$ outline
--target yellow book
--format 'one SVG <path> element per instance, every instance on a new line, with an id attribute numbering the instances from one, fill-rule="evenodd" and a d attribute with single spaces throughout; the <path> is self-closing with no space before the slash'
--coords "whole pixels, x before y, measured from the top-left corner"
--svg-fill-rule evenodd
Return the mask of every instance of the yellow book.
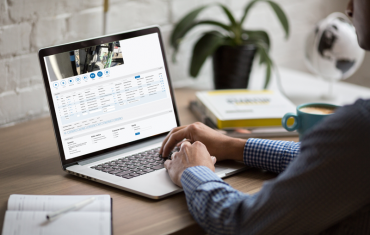
<path id="1" fill-rule="evenodd" d="M 202 112 L 214 122 L 219 129 L 239 128 L 250 127 L 274 127 L 281 126 L 282 117 L 288 112 L 295 112 L 296 108 L 294 104 L 280 93 L 276 91 L 265 90 L 257 91 L 242 89 L 244 90 L 220 90 L 204 92 L 196 92 L 197 103 Z M 291 123 L 287 124 L 293 124 L 293 119 Z"/>

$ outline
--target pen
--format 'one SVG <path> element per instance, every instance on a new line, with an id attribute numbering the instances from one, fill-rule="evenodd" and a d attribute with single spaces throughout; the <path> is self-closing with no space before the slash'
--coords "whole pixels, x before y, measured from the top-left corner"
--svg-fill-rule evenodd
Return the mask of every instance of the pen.
<path id="1" fill-rule="evenodd" d="M 88 204 L 94 201 L 95 199 L 95 197 L 91 197 L 87 199 L 77 203 L 65 208 L 58 211 L 54 212 L 51 213 L 46 215 L 46 219 L 48 220 L 52 220 L 65 213 L 74 210 L 76 210 L 83 207 Z"/>

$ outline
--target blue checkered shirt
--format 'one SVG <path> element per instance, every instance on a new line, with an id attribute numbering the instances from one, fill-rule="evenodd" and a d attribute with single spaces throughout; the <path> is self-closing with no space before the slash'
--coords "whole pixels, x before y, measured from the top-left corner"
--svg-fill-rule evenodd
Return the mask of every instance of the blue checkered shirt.
<path id="1" fill-rule="evenodd" d="M 370 234 L 370 113 L 370 101 L 359 100 L 355 104 L 341 108 L 304 136 L 301 143 L 255 139 L 247 139 L 244 150 L 244 164 L 281 174 L 274 179 L 266 182 L 258 193 L 251 195 L 242 193 L 232 188 L 209 169 L 203 166 L 192 167 L 185 170 L 181 178 L 189 210 L 197 222 L 210 234 L 340 234 Z"/>

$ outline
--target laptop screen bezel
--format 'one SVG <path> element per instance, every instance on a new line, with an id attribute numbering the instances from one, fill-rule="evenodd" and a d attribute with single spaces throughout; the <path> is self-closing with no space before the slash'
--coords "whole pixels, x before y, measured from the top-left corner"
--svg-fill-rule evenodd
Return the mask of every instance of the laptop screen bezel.
<path id="1" fill-rule="evenodd" d="M 87 47 L 99 45 L 100 44 L 123 40 L 146 35 L 150 34 L 157 33 L 159 39 L 165 70 L 167 76 L 173 108 L 177 126 L 181 125 L 180 124 L 177 109 L 176 107 L 174 94 L 171 81 L 161 34 L 160 30 L 157 26 L 148 28 L 111 35 L 65 44 L 47 48 L 40 49 L 38 54 L 44 82 L 47 97 L 51 116 L 56 140 L 63 169 L 80 161 L 84 160 L 105 154 L 146 141 L 159 137 L 166 136 L 169 132 L 159 134 L 138 140 L 119 145 L 84 155 L 67 160 L 65 157 L 64 150 L 57 120 L 56 113 L 49 84 L 50 82 L 47 74 L 44 57 Z"/>

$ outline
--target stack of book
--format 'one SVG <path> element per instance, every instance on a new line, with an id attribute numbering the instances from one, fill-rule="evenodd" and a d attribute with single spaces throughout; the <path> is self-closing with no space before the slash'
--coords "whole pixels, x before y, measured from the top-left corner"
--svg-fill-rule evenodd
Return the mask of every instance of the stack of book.
<path id="1" fill-rule="evenodd" d="M 263 91 L 244 90 L 222 90 L 203 92 L 197 92 L 196 96 L 197 100 L 191 102 L 189 108 L 194 113 L 197 118 L 207 125 L 221 132 L 230 136 L 239 138 L 262 137 L 275 137 L 298 136 L 297 132 L 289 132 L 284 129 L 281 124 L 282 117 L 289 112 L 295 112 L 296 106 L 280 93 L 276 91 L 263 90 Z M 292 125 L 294 121 L 289 119 L 288 124 Z"/>

